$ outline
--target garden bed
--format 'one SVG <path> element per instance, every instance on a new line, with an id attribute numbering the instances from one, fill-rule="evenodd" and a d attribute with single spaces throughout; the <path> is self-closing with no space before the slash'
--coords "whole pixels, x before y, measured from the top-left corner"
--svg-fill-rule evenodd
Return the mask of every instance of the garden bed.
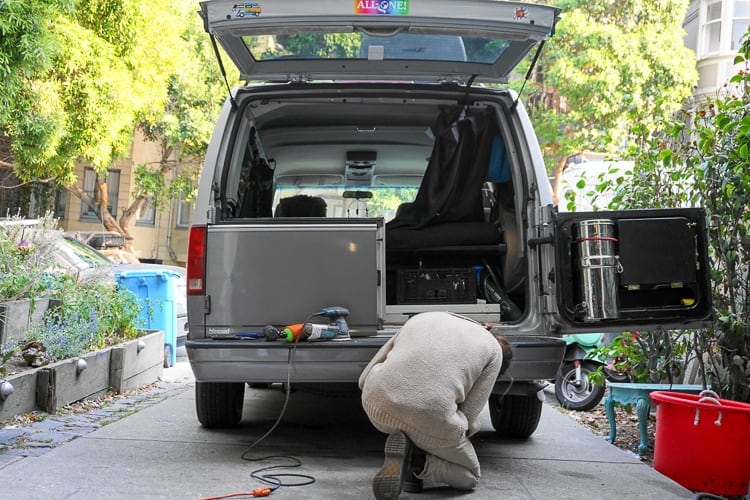
<path id="1" fill-rule="evenodd" d="M 163 375 L 163 357 L 164 331 L 148 330 L 136 339 L 81 356 L 56 362 L 37 368 L 31 368 L 20 365 L 17 359 L 11 359 L 7 365 L 9 375 L 0 379 L 0 421 L 24 413 L 40 410 L 53 414 L 58 408 L 86 398 L 101 396 L 111 389 L 119 393 L 137 388 L 157 381 Z"/>

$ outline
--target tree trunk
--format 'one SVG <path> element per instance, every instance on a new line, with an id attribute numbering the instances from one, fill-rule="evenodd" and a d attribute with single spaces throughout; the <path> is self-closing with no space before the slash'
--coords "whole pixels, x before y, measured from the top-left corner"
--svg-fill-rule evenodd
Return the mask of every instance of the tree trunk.
<path id="1" fill-rule="evenodd" d="M 567 165 L 568 157 L 562 157 L 558 162 L 555 169 L 553 179 L 553 204 L 558 205 L 560 201 L 558 192 L 563 171 Z"/>
<path id="2" fill-rule="evenodd" d="M 126 240 L 126 246 L 134 238 L 126 231 L 108 211 L 106 205 L 106 201 L 102 206 L 101 199 L 97 201 L 84 191 L 80 185 L 75 184 L 70 186 L 66 186 L 65 189 L 85 203 L 94 208 L 95 212 L 101 221 L 106 230 L 116 232 L 124 236 Z M 103 183 L 105 192 L 106 192 L 106 183 Z M 100 188 L 98 181 L 97 183 L 97 189 Z M 103 198 L 106 200 L 106 196 Z"/>
<path id="3" fill-rule="evenodd" d="M 135 217 L 142 208 L 147 202 L 147 197 L 143 196 L 137 196 L 134 200 L 129 207 L 124 210 L 119 220 L 120 227 L 129 227 Z"/>
<path id="4" fill-rule="evenodd" d="M 142 195 L 136 196 L 136 197 L 128 208 L 124 210 L 119 220 L 120 227 L 126 228 L 129 227 L 138 213 L 147 202 L 147 197 Z M 173 169 L 168 159 L 168 155 L 170 155 L 172 150 L 171 148 L 162 148 L 162 157 L 160 171 L 164 178 Z"/>

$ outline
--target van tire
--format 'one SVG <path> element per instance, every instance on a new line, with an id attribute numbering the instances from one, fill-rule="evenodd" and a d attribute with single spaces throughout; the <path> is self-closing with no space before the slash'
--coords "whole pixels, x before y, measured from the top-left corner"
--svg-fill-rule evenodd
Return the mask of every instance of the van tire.
<path id="1" fill-rule="evenodd" d="M 227 428 L 236 426 L 241 421 L 243 405 L 245 383 L 218 383 L 196 382 L 196 409 L 197 417 L 202 426 L 209 428 Z"/>
<path id="2" fill-rule="evenodd" d="M 543 404 L 536 394 L 529 395 L 507 395 L 503 397 L 496 395 L 491 395 L 489 399 L 489 406 L 491 421 L 496 433 L 502 437 L 526 439 L 534 433 L 538 426 L 540 420 Z"/>

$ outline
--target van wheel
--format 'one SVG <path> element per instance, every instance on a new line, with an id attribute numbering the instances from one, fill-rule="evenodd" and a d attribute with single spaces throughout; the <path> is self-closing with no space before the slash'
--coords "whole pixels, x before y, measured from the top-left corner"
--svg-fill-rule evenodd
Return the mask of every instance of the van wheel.
<path id="1" fill-rule="evenodd" d="M 518 395 L 508 395 L 502 397 L 492 394 L 489 399 L 489 406 L 491 421 L 498 435 L 504 437 L 525 439 L 531 436 L 537 428 L 540 420 L 543 403 L 535 394 L 526 396 Z"/>
<path id="2" fill-rule="evenodd" d="M 223 428 L 234 427 L 241 421 L 243 405 L 245 383 L 216 383 L 196 382 L 196 410 L 198 421 L 206 428 Z"/>

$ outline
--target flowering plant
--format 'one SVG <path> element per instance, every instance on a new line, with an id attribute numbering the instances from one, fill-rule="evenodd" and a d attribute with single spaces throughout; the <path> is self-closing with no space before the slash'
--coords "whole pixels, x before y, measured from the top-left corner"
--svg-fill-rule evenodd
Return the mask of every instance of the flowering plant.
<path id="1" fill-rule="evenodd" d="M 61 305 L 46 311 L 40 323 L 31 326 L 23 345 L 32 341 L 36 353 L 33 360 L 34 365 L 76 356 L 133 338 L 137 335 L 136 326 L 141 307 L 135 295 L 127 290 L 118 290 L 113 280 L 106 279 L 109 275 L 100 276 L 95 274 L 88 278 L 75 276 L 58 265 L 54 256 L 55 246 L 63 236 L 63 232 L 57 228 L 57 220 L 49 213 L 39 220 L 29 221 L 17 216 L 0 221 L 0 302 L 30 298 L 32 311 L 36 297 L 47 297 L 59 300 Z M 8 352 L 18 352 L 19 346 L 14 345 L 1 346 L 4 355 L 0 356 L 0 371 L 7 360 Z"/>
<path id="2" fill-rule="evenodd" d="M 0 221 L 0 301 L 10 301 L 47 295 L 47 290 L 54 290 L 62 278 L 59 274 L 53 272 L 54 265 L 51 255 L 55 242 L 62 237 L 62 231 L 57 228 L 57 220 L 49 213 L 38 221 L 28 221 L 16 215 Z"/>

